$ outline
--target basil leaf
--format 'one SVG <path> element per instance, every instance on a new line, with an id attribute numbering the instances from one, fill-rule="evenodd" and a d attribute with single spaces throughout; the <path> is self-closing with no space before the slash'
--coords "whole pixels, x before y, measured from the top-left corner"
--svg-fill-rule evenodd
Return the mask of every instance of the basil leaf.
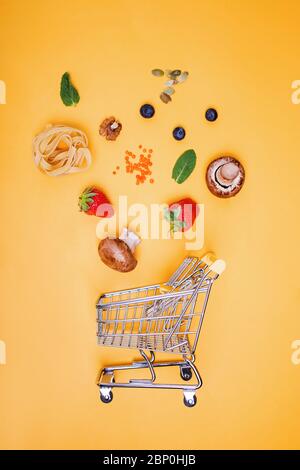
<path id="1" fill-rule="evenodd" d="M 80 97 L 78 92 L 76 88 L 72 85 L 70 78 L 69 72 L 65 72 L 62 77 L 61 80 L 60 95 L 63 102 L 66 106 L 70 106 L 75 105 L 80 101 Z"/>
<path id="2" fill-rule="evenodd" d="M 173 167 L 172 177 L 178 184 L 182 184 L 190 175 L 193 171 L 195 167 L 196 163 L 196 154 L 194 150 L 190 149 L 186 151 L 185 151 L 178 159 L 175 164 L 174 169 Z"/>

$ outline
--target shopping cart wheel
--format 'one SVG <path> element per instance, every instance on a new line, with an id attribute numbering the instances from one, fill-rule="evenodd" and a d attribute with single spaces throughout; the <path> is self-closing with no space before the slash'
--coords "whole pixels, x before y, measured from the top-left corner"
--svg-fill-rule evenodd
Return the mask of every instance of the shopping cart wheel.
<path id="1" fill-rule="evenodd" d="M 100 398 L 103 403 L 110 403 L 113 399 L 113 395 L 112 391 L 107 392 L 105 391 L 106 392 L 101 391 L 101 387 L 100 389 Z"/>
<path id="2" fill-rule="evenodd" d="M 194 407 L 196 405 L 197 401 L 197 396 L 195 394 L 187 393 L 188 394 L 184 394 L 184 405 L 188 407 Z"/>
<path id="3" fill-rule="evenodd" d="M 180 369 L 180 374 L 181 378 L 185 381 L 189 381 L 192 377 L 192 371 L 190 367 L 185 366 L 181 366 Z"/>

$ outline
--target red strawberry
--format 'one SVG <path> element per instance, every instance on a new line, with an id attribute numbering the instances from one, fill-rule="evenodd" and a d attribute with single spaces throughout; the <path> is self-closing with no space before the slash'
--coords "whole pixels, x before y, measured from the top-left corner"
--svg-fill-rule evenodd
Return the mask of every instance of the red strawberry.
<path id="1" fill-rule="evenodd" d="M 185 198 L 169 205 L 169 207 L 164 211 L 164 215 L 165 219 L 169 221 L 170 225 L 170 229 L 172 232 L 181 231 L 183 232 L 189 230 L 192 226 L 195 220 L 199 214 L 200 209 L 196 202 L 189 198 Z"/>
<path id="2" fill-rule="evenodd" d="M 95 187 L 87 187 L 79 197 L 79 209 L 89 215 L 94 215 L 105 218 L 114 216 L 114 211 L 112 206 L 110 202 L 107 198 L 104 193 Z"/>

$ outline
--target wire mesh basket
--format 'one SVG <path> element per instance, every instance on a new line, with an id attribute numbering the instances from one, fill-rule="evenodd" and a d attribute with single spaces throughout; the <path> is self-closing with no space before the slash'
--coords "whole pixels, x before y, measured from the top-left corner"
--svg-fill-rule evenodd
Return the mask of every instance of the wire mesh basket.
<path id="1" fill-rule="evenodd" d="M 153 285 L 108 293 L 101 295 L 97 303 L 98 345 L 121 348 L 132 348 L 140 351 L 152 374 L 156 365 L 155 360 L 149 360 L 143 351 L 149 351 L 152 359 L 155 352 L 166 352 L 182 355 L 185 361 L 182 367 L 190 368 L 188 356 L 193 359 L 205 313 L 208 300 L 213 283 L 225 268 L 225 263 L 221 260 L 212 261 L 211 256 L 207 255 L 203 258 L 187 257 L 166 283 Z M 159 386 L 152 381 L 152 387 Z M 127 387 L 130 384 L 122 384 Z M 131 381 L 131 385 L 135 383 Z"/>

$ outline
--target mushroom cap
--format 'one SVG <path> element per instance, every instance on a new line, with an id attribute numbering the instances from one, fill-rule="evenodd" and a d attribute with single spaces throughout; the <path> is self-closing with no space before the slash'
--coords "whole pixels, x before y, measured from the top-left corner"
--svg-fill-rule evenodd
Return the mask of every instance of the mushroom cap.
<path id="1" fill-rule="evenodd" d="M 130 249 L 126 243 L 118 238 L 114 239 L 108 237 L 100 241 L 98 248 L 98 252 L 100 257 L 104 264 L 111 268 L 120 272 L 128 272 L 133 270 L 137 266 L 137 261 L 133 255 Z"/>
<path id="2" fill-rule="evenodd" d="M 209 190 L 216 196 L 222 198 L 228 198 L 236 195 L 241 189 L 244 183 L 245 177 L 245 171 L 241 163 L 233 157 L 224 156 L 213 160 L 208 166 L 206 174 L 206 180 Z"/>

